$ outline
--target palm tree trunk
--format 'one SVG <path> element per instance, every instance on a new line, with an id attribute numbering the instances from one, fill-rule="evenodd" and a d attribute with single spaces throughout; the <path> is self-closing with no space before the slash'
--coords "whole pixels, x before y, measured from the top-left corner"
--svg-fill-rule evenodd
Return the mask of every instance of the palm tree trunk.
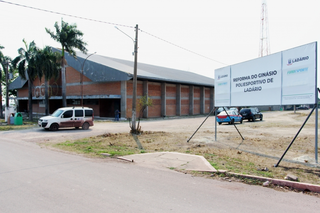
<path id="1" fill-rule="evenodd" d="M 64 56 L 63 56 L 61 64 L 61 72 L 62 88 L 62 101 L 63 107 L 66 107 L 67 106 L 66 99 L 66 73 L 65 62 L 64 64 L 65 59 Z"/>
<path id="2" fill-rule="evenodd" d="M 32 103 L 32 82 L 29 78 L 28 81 L 28 96 L 29 112 L 29 120 L 32 121 L 33 119 Z"/>
<path id="3" fill-rule="evenodd" d="M 2 101 L 2 70 L 0 70 L 0 118 L 3 118 L 3 114 Z"/>
<path id="4" fill-rule="evenodd" d="M 48 82 L 49 81 L 45 80 L 45 114 L 48 115 L 49 115 L 49 101 L 48 86 Z"/>

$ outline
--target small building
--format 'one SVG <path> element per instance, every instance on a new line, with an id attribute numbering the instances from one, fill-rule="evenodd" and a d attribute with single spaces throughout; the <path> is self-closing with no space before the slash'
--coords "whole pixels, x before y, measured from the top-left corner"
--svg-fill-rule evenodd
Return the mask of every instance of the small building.
<path id="1" fill-rule="evenodd" d="M 133 77 L 134 65 L 133 61 L 122 60 L 94 54 L 89 56 L 77 51 L 77 60 L 66 52 L 65 57 L 67 61 L 66 76 L 66 92 L 67 106 L 80 106 L 82 99 L 84 106 L 93 108 L 95 116 L 104 117 L 114 117 L 114 113 L 116 109 L 120 110 L 122 118 L 130 118 L 132 110 L 133 84 Z M 191 72 L 140 63 L 138 63 L 137 74 L 137 98 L 139 99 L 143 96 L 147 96 L 152 99 L 153 106 L 146 109 L 143 116 L 144 118 L 155 117 L 175 116 L 205 114 L 210 112 L 214 105 L 214 79 L 199 75 Z M 42 115 L 45 113 L 44 90 L 44 79 L 36 79 L 33 83 L 32 95 L 33 113 Z M 21 112 L 28 111 L 28 81 L 22 79 L 19 77 L 9 85 L 9 89 L 17 89 L 18 111 Z M 62 98 L 61 75 L 56 79 L 49 80 L 49 112 L 51 113 L 62 106 Z M 52 48 L 55 52 L 60 50 Z M 137 105 L 137 114 L 139 110 Z"/>

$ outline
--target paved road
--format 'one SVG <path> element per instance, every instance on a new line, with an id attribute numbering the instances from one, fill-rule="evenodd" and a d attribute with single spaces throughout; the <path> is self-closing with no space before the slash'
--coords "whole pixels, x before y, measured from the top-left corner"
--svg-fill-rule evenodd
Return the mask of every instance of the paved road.
<path id="1" fill-rule="evenodd" d="M 169 170 L 141 167 L 135 164 L 117 161 L 112 159 L 98 160 L 85 158 L 77 155 L 67 154 L 42 148 L 32 141 L 33 136 L 37 142 L 41 137 L 49 139 L 52 133 L 42 136 L 48 132 L 38 129 L 16 132 L 0 132 L 0 212 L 8 213 L 15 212 L 78 212 L 194 212 L 318 212 L 320 205 L 320 199 L 315 197 L 292 192 L 281 192 L 266 188 L 231 182 L 224 182 L 196 177 Z M 66 130 L 55 133 L 57 139 L 65 135 L 77 137 L 82 131 Z M 104 131 L 102 127 L 93 128 L 86 134 L 93 134 Z"/>

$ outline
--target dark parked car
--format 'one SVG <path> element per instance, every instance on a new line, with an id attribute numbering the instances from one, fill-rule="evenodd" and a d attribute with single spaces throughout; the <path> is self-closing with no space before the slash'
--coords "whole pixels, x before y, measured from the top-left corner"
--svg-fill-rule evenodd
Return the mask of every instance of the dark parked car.
<path id="1" fill-rule="evenodd" d="M 249 122 L 250 120 L 254 122 L 255 120 L 260 119 L 261 122 L 263 119 L 263 114 L 257 109 L 259 108 L 253 107 L 251 108 L 244 108 L 240 110 L 240 114 L 242 115 L 242 119 L 245 120 L 246 118 Z"/>
<path id="2" fill-rule="evenodd" d="M 310 108 L 306 106 L 300 106 L 296 108 L 299 110 L 308 110 Z"/>

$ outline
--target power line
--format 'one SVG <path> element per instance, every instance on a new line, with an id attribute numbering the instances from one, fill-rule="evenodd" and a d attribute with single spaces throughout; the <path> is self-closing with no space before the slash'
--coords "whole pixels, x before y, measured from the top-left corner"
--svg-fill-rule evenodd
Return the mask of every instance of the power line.
<path id="1" fill-rule="evenodd" d="M 22 7 L 26 8 L 40 11 L 55 14 L 62 15 L 71 17 L 85 20 L 107 24 L 118 26 L 131 28 L 135 28 L 133 26 L 123 25 L 110 22 L 102 21 L 94 19 L 87 18 L 79 16 L 72 15 L 58 12 L 44 9 L 38 8 L 33 7 L 25 5 L 14 3 L 1 0 L 0 1 L 1 2 L 9 4 L 16 6 Z"/>
<path id="2" fill-rule="evenodd" d="M 116 26 L 118 26 L 130 28 L 136 28 L 133 26 L 131 26 L 120 24 L 109 22 L 99 20 L 72 15 L 64 13 L 57 12 L 55 11 L 38 8 L 11 2 L 0 0 L 0 2 L 10 4 L 16 6 L 22 7 L 39 11 L 44 12 L 60 15 L 76 18 L 84 20 L 102 23 L 111 25 Z M 154 35 L 145 31 L 143 31 L 140 29 L 138 29 L 142 32 L 157 39 L 176 47 L 191 53 L 207 59 L 224 65 L 229 65 L 222 62 L 215 60 L 211 58 L 195 52 L 186 48 L 185 48 L 173 43 Z"/>
<path id="3" fill-rule="evenodd" d="M 210 60 L 221 64 L 227 65 L 229 65 L 222 62 L 218 61 L 208 57 L 195 52 L 180 46 L 168 41 L 154 35 L 152 35 L 152 34 L 145 31 L 142 31 L 140 28 L 140 31 L 145 33 L 148 34 L 148 35 L 160 40 L 176 47 L 186 51 L 194 54 L 199 56 Z"/>

